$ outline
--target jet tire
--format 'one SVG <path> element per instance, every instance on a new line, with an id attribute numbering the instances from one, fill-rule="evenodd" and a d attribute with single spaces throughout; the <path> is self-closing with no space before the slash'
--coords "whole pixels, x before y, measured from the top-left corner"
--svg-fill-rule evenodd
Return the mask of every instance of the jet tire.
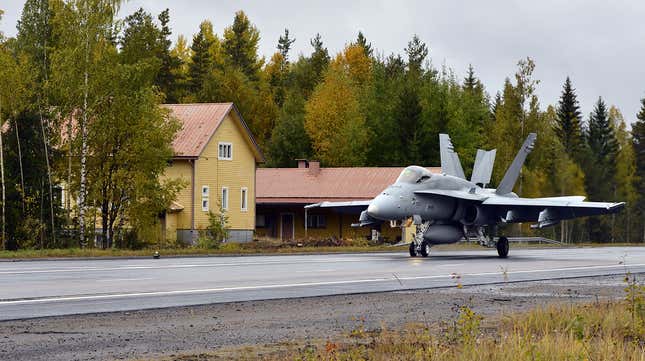
<path id="1" fill-rule="evenodd" d="M 420 255 L 424 257 L 428 257 L 430 254 L 430 245 L 427 241 L 423 241 L 420 248 L 419 253 Z"/>
<path id="2" fill-rule="evenodd" d="M 499 257 L 502 258 L 506 258 L 508 257 L 509 249 L 509 242 L 507 238 L 503 236 L 498 239 L 496 246 L 498 253 Z"/>
<path id="3" fill-rule="evenodd" d="M 415 242 L 411 242 L 409 248 L 409 253 L 411 257 L 417 257 L 416 246 Z"/>

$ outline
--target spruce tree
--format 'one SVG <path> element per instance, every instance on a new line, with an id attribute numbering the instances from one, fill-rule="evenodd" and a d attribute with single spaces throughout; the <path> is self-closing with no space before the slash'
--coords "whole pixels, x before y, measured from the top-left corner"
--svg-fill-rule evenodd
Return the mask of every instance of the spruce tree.
<path id="1" fill-rule="evenodd" d="M 251 80 L 258 80 L 259 76 L 258 73 L 262 64 L 258 59 L 257 51 L 260 37 L 258 29 L 253 25 L 243 11 L 238 11 L 235 15 L 233 24 L 225 29 L 223 37 L 223 48 L 228 64 L 238 68 Z"/>
<path id="2" fill-rule="evenodd" d="M 597 102 L 589 120 L 589 128 L 586 136 L 587 144 L 591 151 L 592 156 L 595 158 L 597 164 L 603 163 L 603 165 L 612 166 L 614 162 L 618 147 L 614 129 L 610 122 L 606 105 L 601 96 Z"/>
<path id="3" fill-rule="evenodd" d="M 408 56 L 408 64 L 409 70 L 413 71 L 420 72 L 424 62 L 428 54 L 428 49 L 425 43 L 422 42 L 419 37 L 415 34 L 411 40 L 409 41 L 405 51 Z"/>
<path id="4" fill-rule="evenodd" d="M 610 122 L 607 108 L 603 99 L 599 98 L 589 118 L 589 126 L 585 136 L 587 149 L 584 169 L 586 174 L 585 183 L 587 194 L 591 200 L 602 201 L 614 199 L 615 185 L 613 178 L 616 167 L 615 163 L 618 147 L 615 132 Z M 608 217 L 593 217 L 586 220 L 591 241 L 608 241 L 610 223 Z"/>
<path id="5" fill-rule="evenodd" d="M 642 233 L 642 241 L 645 242 L 645 197 L 642 193 L 645 188 L 645 97 L 641 101 L 641 108 L 637 116 L 638 121 L 632 124 L 632 139 L 636 161 L 637 190 L 640 195 L 637 204 L 638 210 L 640 214 Z"/>
<path id="6" fill-rule="evenodd" d="M 329 64 L 330 58 L 327 48 L 324 47 L 320 34 L 316 34 L 316 35 L 310 42 L 314 50 L 313 51 L 310 57 L 309 62 L 312 68 L 314 75 L 316 84 L 322 80 L 323 74 Z"/>
<path id="7" fill-rule="evenodd" d="M 212 30 L 212 23 L 205 21 L 200 24 L 200 31 L 194 35 L 191 47 L 192 53 L 191 61 L 189 65 L 188 73 L 189 81 L 189 89 L 194 95 L 201 91 L 205 78 L 212 69 L 213 65 L 213 60 L 211 56 L 210 49 L 214 41 Z"/>
<path id="8" fill-rule="evenodd" d="M 359 31 L 355 44 L 361 46 L 361 47 L 364 51 L 364 52 L 367 57 L 371 57 L 373 55 L 373 51 L 371 43 L 368 43 L 368 42 L 362 31 Z"/>
<path id="9" fill-rule="evenodd" d="M 172 34 L 169 25 L 170 18 L 169 13 L 169 9 L 166 9 L 157 16 L 161 26 L 159 31 L 158 46 L 158 56 L 161 61 L 161 64 L 155 80 L 155 83 L 166 96 L 165 102 L 174 103 L 178 102 L 177 85 L 177 75 L 182 64 L 181 59 L 173 55 L 171 51 L 172 42 L 170 38 Z"/>
<path id="10" fill-rule="evenodd" d="M 567 77 L 563 86 L 563 90 L 556 110 L 557 116 L 557 123 L 555 127 L 555 131 L 563 146 L 566 153 L 576 160 L 582 143 L 581 122 L 581 114 L 579 109 L 579 105 L 576 94 L 569 77 Z"/>

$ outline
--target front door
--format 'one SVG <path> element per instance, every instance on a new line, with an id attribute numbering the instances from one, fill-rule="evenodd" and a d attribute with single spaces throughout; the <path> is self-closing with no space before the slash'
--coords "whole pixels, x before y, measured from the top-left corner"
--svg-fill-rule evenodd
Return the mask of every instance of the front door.
<path id="1" fill-rule="evenodd" d="M 284 240 L 292 240 L 294 236 L 294 218 L 293 214 L 282 214 L 281 217 L 281 239 Z"/>

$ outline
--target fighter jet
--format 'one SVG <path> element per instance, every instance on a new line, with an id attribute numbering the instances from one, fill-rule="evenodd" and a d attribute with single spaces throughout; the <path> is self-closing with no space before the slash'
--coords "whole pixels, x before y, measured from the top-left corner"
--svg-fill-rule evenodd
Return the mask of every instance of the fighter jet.
<path id="1" fill-rule="evenodd" d="M 532 150 L 537 136 L 532 132 L 527 138 L 497 188 L 485 188 L 490 181 L 496 150 L 488 151 L 478 150 L 471 179 L 467 180 L 457 154 L 448 135 L 439 134 L 440 145 L 441 173 L 437 174 L 419 166 L 409 166 L 402 171 L 396 181 L 371 200 L 354 202 L 325 202 L 309 205 L 304 208 L 321 207 L 363 209 L 358 222 L 354 226 L 376 228 L 387 221 L 392 226 L 416 225 L 416 234 L 409 247 L 409 256 L 428 256 L 432 245 L 454 243 L 472 236 L 476 237 L 480 245 L 496 249 L 500 258 L 507 258 L 509 251 L 509 240 L 499 231 L 498 225 L 525 222 L 534 222 L 530 227 L 539 229 L 556 225 L 562 220 L 615 213 L 624 208 L 625 203 L 586 202 L 584 196 L 573 196 L 538 198 L 521 198 L 512 191 L 527 157 Z"/>

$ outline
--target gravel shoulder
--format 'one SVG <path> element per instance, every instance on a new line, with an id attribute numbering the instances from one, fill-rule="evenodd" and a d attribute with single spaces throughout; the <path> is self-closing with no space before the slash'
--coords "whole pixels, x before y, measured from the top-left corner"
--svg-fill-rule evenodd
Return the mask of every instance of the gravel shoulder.
<path id="1" fill-rule="evenodd" d="M 255 301 L 138 311 L 80 315 L 0 322 L 0 360 L 92 360 L 180 358 L 184 355 L 196 355 L 205 352 L 227 358 L 239 352 L 252 353 L 267 345 L 315 342 L 333 337 L 341 337 L 360 327 L 369 330 L 383 327 L 393 328 L 416 322 L 432 323 L 455 318 L 456 307 L 466 304 L 484 316 L 496 317 L 501 313 L 522 311 L 550 303 L 572 303 L 623 298 L 623 276 L 604 276 L 583 278 L 424 290 L 277 300 Z"/>

